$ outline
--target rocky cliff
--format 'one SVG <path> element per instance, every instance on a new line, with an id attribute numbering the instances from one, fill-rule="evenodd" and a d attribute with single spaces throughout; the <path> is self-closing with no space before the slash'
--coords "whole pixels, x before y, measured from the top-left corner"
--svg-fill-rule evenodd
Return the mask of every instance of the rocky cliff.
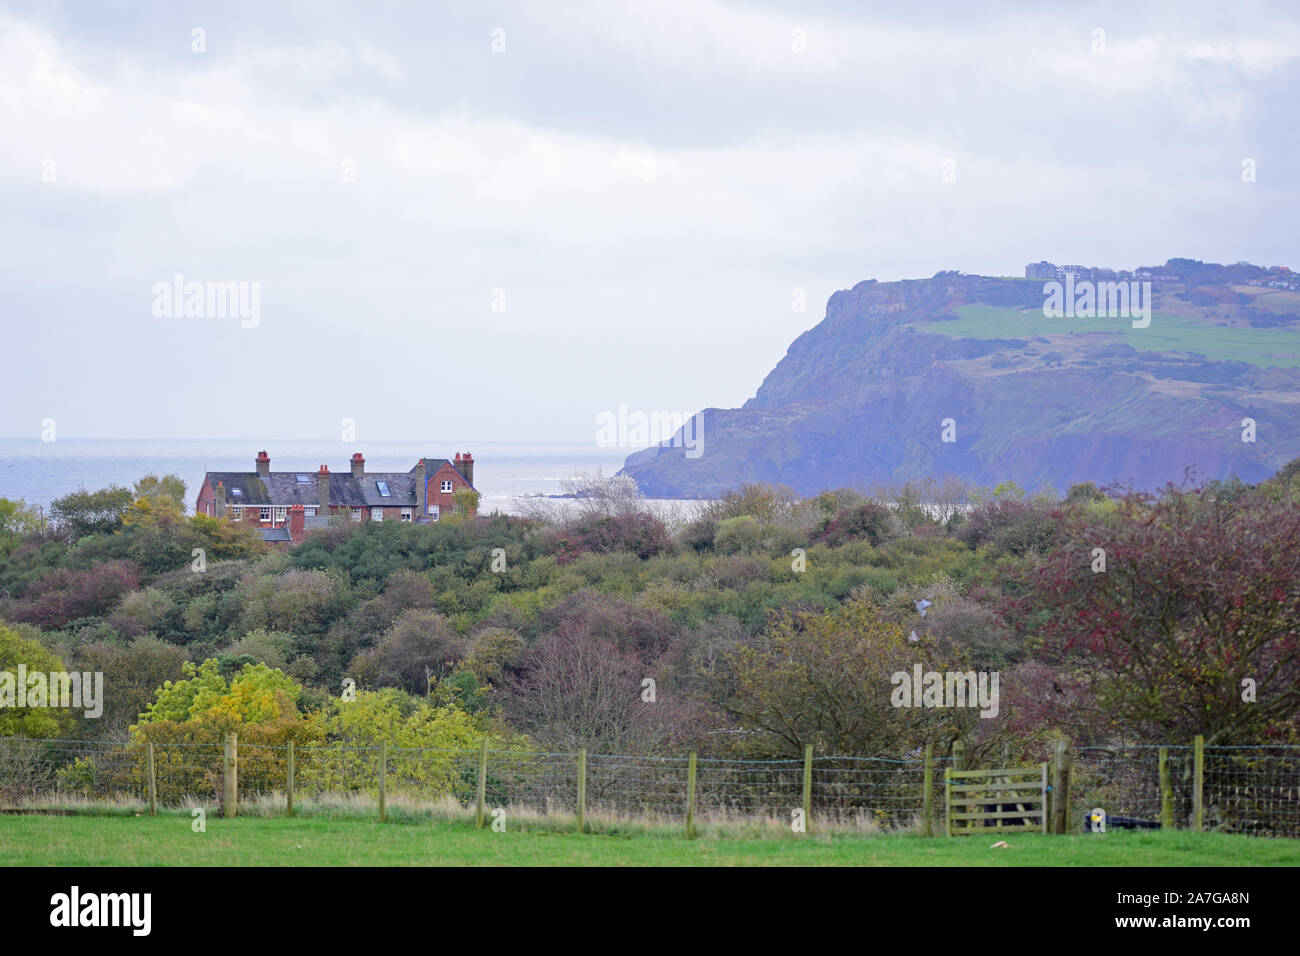
<path id="1" fill-rule="evenodd" d="M 1049 486 L 1061 491 L 1076 481 L 1130 482 L 1141 488 L 1182 481 L 1189 466 L 1206 478 L 1262 479 L 1300 453 L 1300 288 L 1287 273 L 1246 266 L 1222 267 L 1172 259 L 1164 266 L 1133 274 L 1093 273 L 1096 280 L 1148 281 L 1153 303 L 1148 327 L 1122 316 L 1050 318 L 1044 314 L 1044 281 L 940 273 L 931 279 L 880 283 L 871 279 L 830 297 L 823 321 L 798 337 L 743 408 L 704 410 L 703 454 L 689 458 L 682 447 L 656 447 L 630 455 L 623 470 L 651 497 L 707 497 L 746 480 L 782 483 L 804 494 L 841 486 L 868 487 L 883 481 L 954 475 L 985 485 L 1011 479 L 1030 489 Z"/>

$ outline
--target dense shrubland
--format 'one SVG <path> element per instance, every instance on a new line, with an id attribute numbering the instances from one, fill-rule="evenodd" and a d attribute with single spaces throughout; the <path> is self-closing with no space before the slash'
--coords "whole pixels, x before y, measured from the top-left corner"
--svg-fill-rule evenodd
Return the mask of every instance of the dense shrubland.
<path id="1" fill-rule="evenodd" d="M 484 734 L 519 748 L 793 756 L 810 742 L 823 752 L 902 756 L 925 742 L 1029 753 L 1061 733 L 1081 743 L 1184 741 L 1197 732 L 1220 744 L 1296 740 L 1300 689 L 1300 464 L 1256 487 L 1223 482 L 1146 494 L 1077 484 L 1064 496 L 1029 496 L 1010 483 L 991 490 L 965 489 L 953 482 L 902 485 L 869 495 L 841 488 L 803 500 L 774 487 L 748 486 L 726 493 L 691 516 L 667 522 L 647 513 L 627 481 L 604 479 L 586 486 L 567 516 L 480 516 L 427 525 L 341 521 L 288 551 L 271 551 L 245 528 L 183 513 L 183 486 L 170 477 L 61 499 L 40 522 L 21 502 L 0 502 L 0 669 L 103 671 L 106 699 L 101 720 L 56 711 L 0 710 L 0 734 L 199 741 L 231 728 L 260 743 L 387 740 L 409 746 L 470 747 Z M 919 663 L 927 670 L 999 671 L 1001 706 L 996 719 L 981 719 L 974 710 L 893 707 L 890 675 Z M 356 701 L 340 700 L 347 681 L 356 682 Z M 1243 700 L 1244 682 L 1254 682 L 1254 701 Z"/>

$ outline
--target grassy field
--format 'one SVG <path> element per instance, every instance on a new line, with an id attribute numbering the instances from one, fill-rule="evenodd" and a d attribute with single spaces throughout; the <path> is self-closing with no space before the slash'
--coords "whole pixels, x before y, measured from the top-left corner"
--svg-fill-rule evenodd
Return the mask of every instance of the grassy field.
<path id="1" fill-rule="evenodd" d="M 192 833 L 189 814 L 170 814 L 157 817 L 0 815 L 0 861 L 17 866 L 74 865 L 330 865 L 635 865 L 960 866 L 964 865 L 1181 866 L 1300 865 L 1300 840 L 1278 840 L 1211 833 L 1117 831 L 1101 835 L 1046 837 L 1038 834 L 1006 837 L 1008 849 L 992 849 L 998 837 L 946 839 L 894 834 L 844 834 L 801 836 L 786 833 L 743 836 L 705 832 L 693 842 L 671 832 L 579 834 L 538 827 L 495 833 L 458 822 L 380 823 L 372 819 L 324 818 L 242 818 L 231 821 L 209 818 L 206 833 Z"/>
<path id="2" fill-rule="evenodd" d="M 1263 366 L 1294 367 L 1300 364 L 1300 352 L 1295 331 L 1289 328 L 1238 328 L 1215 325 L 1201 318 L 1164 312 L 1154 313 L 1149 328 L 1133 329 L 1130 320 L 1119 318 L 1045 318 L 1040 309 L 1024 310 L 1016 308 L 973 305 L 954 308 L 957 321 L 917 323 L 917 327 L 927 331 L 967 338 L 1029 338 L 1079 332 L 1106 332 L 1115 334 L 1116 340 L 1142 351 L 1195 351 L 1212 359 L 1241 361 Z"/>

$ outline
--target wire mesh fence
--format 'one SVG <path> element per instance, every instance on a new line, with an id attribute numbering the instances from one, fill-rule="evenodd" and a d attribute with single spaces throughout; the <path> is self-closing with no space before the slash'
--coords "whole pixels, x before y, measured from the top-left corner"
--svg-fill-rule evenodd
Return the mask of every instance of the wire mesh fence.
<path id="1" fill-rule="evenodd" d="M 580 798 L 580 754 L 519 751 L 472 751 L 344 745 L 293 748 L 240 742 L 236 748 L 237 801 L 283 808 L 290 781 L 299 808 L 317 801 L 346 801 L 373 807 L 382 786 L 388 800 L 413 806 L 438 805 L 472 813 L 481 783 L 486 808 L 546 817 L 576 815 L 580 803 L 588 816 L 680 822 L 693 789 L 689 757 L 586 754 Z M 920 750 L 902 759 L 846 756 L 813 756 L 809 762 L 797 759 L 700 758 L 693 779 L 694 813 L 701 822 L 729 820 L 792 824 L 806 805 L 818 827 L 901 829 L 919 827 L 925 817 L 927 763 Z M 0 809 L 107 802 L 143 805 L 151 799 L 149 747 L 141 741 L 88 741 L 0 738 Z M 1192 746 L 1133 746 L 1118 748 L 1084 747 L 1071 751 L 1068 828 L 1080 830 L 1091 807 L 1103 807 L 1108 817 L 1189 829 L 1195 822 L 1197 763 Z M 1204 828 L 1265 836 L 1300 836 L 1300 747 L 1205 747 L 1199 780 Z M 224 805 L 225 757 L 221 742 L 155 743 L 152 754 L 152 799 L 162 808 Z M 935 833 L 944 831 L 944 771 L 953 761 L 936 755 L 929 764 L 931 822 Z"/>
<path id="2" fill-rule="evenodd" d="M 1206 825 L 1220 830 L 1266 836 L 1300 836 L 1300 748 L 1276 747 L 1206 747 L 1204 798 Z"/>
<path id="3" fill-rule="evenodd" d="M 1108 816 L 1151 822 L 1161 822 L 1164 801 L 1169 802 L 1175 827 L 1193 826 L 1193 753 L 1191 747 L 1166 747 L 1165 791 L 1161 790 L 1160 747 L 1133 746 L 1124 748 L 1085 747 L 1074 750 L 1071 771 L 1070 789 L 1071 803 L 1069 820 L 1079 824 L 1092 808 L 1101 807 Z"/>

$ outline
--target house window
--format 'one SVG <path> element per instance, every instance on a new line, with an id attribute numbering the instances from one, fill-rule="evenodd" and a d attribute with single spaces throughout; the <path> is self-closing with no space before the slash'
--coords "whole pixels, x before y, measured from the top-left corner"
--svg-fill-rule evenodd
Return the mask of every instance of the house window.
<path id="1" fill-rule="evenodd" d="M 429 505 L 429 514 L 432 521 L 438 521 L 439 517 L 440 509 L 438 505 Z"/>
<path id="2" fill-rule="evenodd" d="M 274 522 L 281 524 L 285 522 L 287 514 L 287 507 L 276 507 L 274 510 Z"/>
<path id="3" fill-rule="evenodd" d="M 260 521 L 265 522 L 270 522 L 271 518 L 271 507 L 261 507 L 259 514 Z"/>
<path id="4" fill-rule="evenodd" d="M 306 506 L 304 514 L 307 517 L 313 517 L 317 515 L 317 506 Z"/>
<path id="5" fill-rule="evenodd" d="M 408 507 L 401 508 L 400 521 L 409 522 L 412 520 L 412 509 Z"/>
<path id="6" fill-rule="evenodd" d="M 235 506 L 230 506 L 228 509 L 230 516 L 230 520 L 233 522 L 237 522 L 241 521 L 242 515 L 242 508 Z"/>
<path id="7" fill-rule="evenodd" d="M 444 494 L 453 492 L 453 484 L 452 480 L 441 480 L 441 490 Z"/>
<path id="8" fill-rule="evenodd" d="M 359 507 L 351 507 L 351 519 L 355 521 L 360 521 L 362 517 L 362 509 Z"/>
<path id="9" fill-rule="evenodd" d="M 373 507 L 370 509 L 371 515 L 371 521 L 383 521 L 383 509 L 380 507 Z"/>

